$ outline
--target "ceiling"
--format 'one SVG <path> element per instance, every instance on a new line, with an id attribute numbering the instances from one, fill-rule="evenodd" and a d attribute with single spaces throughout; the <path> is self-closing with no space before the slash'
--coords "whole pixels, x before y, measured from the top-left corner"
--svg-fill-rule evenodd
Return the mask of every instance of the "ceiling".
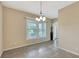
<path id="1" fill-rule="evenodd" d="M 2 3 L 3 5 L 8 7 L 11 8 L 12 8 L 23 11 L 28 12 L 35 14 L 40 15 L 40 1 L 2 1 Z M 51 19 L 58 17 L 58 10 L 67 6 L 75 2 L 73 1 L 43 1 L 42 4 L 42 8 L 43 14 L 47 17 Z"/>

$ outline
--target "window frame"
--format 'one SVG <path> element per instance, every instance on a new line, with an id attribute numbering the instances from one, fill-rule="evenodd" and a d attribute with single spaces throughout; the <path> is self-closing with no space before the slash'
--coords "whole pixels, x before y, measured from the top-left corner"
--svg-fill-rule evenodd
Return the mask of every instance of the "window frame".
<path id="1" fill-rule="evenodd" d="M 41 40 L 46 39 L 46 27 L 45 28 L 45 37 L 40 37 L 39 34 L 40 29 L 39 28 L 39 22 L 35 21 L 37 20 L 30 19 L 26 19 L 25 24 L 26 29 L 25 27 L 26 34 L 25 32 L 26 35 L 26 39 L 29 40 L 41 39 L 39 40 L 43 39 Z M 37 33 L 36 38 L 30 39 L 27 37 L 28 35 L 27 36 L 28 30 L 27 25 L 27 21 L 30 21 L 28 20 L 35 22 L 35 23 L 37 26 L 35 27 L 37 27 L 36 31 Z M 46 26 L 46 22 L 45 25 Z"/>

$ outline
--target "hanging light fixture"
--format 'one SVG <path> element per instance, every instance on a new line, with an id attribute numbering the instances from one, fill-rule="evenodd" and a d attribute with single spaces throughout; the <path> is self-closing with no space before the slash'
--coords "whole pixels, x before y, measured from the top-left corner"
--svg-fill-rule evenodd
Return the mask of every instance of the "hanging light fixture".
<path id="1" fill-rule="evenodd" d="M 43 15 L 42 10 L 42 1 L 40 1 L 40 17 L 38 18 L 37 16 L 36 19 L 38 21 L 45 21 L 46 19 L 47 18 Z"/>

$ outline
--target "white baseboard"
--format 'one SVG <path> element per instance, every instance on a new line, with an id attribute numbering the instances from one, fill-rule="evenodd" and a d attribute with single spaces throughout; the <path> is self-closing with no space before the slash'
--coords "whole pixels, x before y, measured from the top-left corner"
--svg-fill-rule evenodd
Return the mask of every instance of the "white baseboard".
<path id="1" fill-rule="evenodd" d="M 11 48 L 3 49 L 3 51 L 6 51 L 18 48 L 23 47 L 28 45 L 24 45 L 22 46 L 13 47 Z"/>
<path id="2" fill-rule="evenodd" d="M 14 49 L 23 47 L 28 46 L 33 44 L 37 44 L 42 42 L 46 42 L 44 41 L 39 41 L 41 42 L 33 43 L 28 45 L 24 45 L 16 47 L 9 48 L 5 49 L 2 50 L 5 51 L 6 51 Z M 45 40 L 48 41 L 50 40 Z"/>
<path id="3" fill-rule="evenodd" d="M 59 49 L 61 49 L 68 52 L 76 55 L 79 56 L 79 54 L 75 52 L 62 48 L 59 47 Z"/>

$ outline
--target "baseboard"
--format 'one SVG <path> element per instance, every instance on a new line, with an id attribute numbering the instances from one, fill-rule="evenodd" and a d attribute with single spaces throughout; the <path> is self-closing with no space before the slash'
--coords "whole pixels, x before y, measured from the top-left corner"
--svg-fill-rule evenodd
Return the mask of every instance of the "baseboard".
<path id="1" fill-rule="evenodd" d="M 23 47 L 28 46 L 35 44 L 42 43 L 43 42 L 50 41 L 48 40 L 44 41 L 42 41 L 35 43 L 33 43 L 28 45 L 24 45 L 16 47 L 11 48 L 3 49 L 3 51 L 6 51 L 14 49 Z"/>
<path id="2" fill-rule="evenodd" d="M 2 50 L 5 51 L 6 51 L 14 49 L 19 48 L 26 46 L 27 45 L 23 45 L 23 46 L 14 47 L 5 49 Z"/>
<path id="3" fill-rule="evenodd" d="M 79 54 L 69 50 L 62 48 L 59 47 L 59 49 L 63 50 L 76 55 L 79 56 Z"/>

